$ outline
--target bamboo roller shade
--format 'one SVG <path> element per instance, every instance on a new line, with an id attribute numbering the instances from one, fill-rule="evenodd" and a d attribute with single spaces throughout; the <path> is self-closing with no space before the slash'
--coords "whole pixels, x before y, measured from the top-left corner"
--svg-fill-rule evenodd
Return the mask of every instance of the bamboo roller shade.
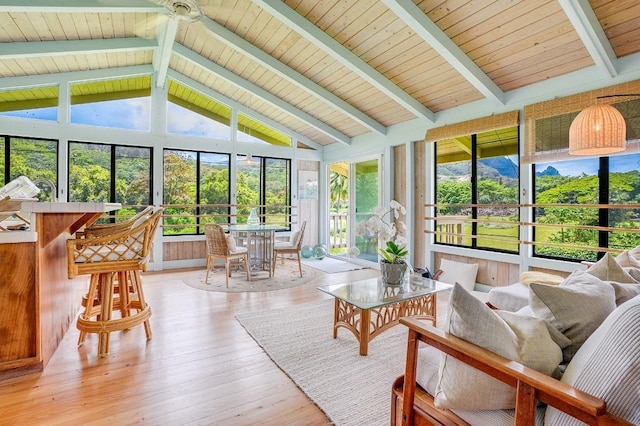
<path id="1" fill-rule="evenodd" d="M 611 86 L 539 103 L 525 106 L 524 111 L 525 128 L 524 155 L 523 162 L 527 163 L 535 162 L 536 157 L 542 157 L 542 153 L 558 149 L 562 149 L 564 147 L 542 146 L 537 149 L 536 120 L 579 112 L 587 107 L 597 103 L 602 104 L 609 104 L 618 103 L 635 99 L 632 97 L 626 98 L 614 97 L 599 99 L 599 97 L 615 95 L 632 94 L 636 94 L 640 93 L 640 80 L 634 81 Z M 569 158 L 567 153 L 567 156 L 561 155 L 555 159 L 559 160 Z"/>
<path id="2" fill-rule="evenodd" d="M 428 129 L 425 136 L 425 143 L 435 142 L 439 140 L 443 140 L 500 129 L 519 125 L 519 110 L 512 111 L 493 115 L 440 127 Z"/>

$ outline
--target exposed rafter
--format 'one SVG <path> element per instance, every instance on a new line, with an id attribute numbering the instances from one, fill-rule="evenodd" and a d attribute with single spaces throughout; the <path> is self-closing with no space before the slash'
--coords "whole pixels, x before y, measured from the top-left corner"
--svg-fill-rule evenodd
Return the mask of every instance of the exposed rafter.
<path id="1" fill-rule="evenodd" d="M 618 73 L 616 67 L 617 61 L 617 57 L 592 8 L 587 0 L 558 0 L 568 18 L 572 24 L 595 63 L 608 77 L 615 77 Z"/>
<path id="2" fill-rule="evenodd" d="M 109 52 L 122 52 L 148 50 L 157 48 L 155 41 L 142 38 L 115 38 L 111 39 L 79 40 L 24 42 L 0 43 L 0 59 L 13 59 L 45 56 L 56 56 L 82 54 L 89 54 Z"/>
<path id="3" fill-rule="evenodd" d="M 347 67 L 398 103 L 417 116 L 434 122 L 434 113 L 406 92 L 385 77 L 378 71 L 326 33 L 307 20 L 280 0 L 251 0 L 256 4 L 303 36 Z"/>
<path id="4" fill-rule="evenodd" d="M 180 44 L 174 44 L 174 53 L 191 62 L 211 72 L 242 89 L 303 121 L 310 126 L 338 141 L 348 145 L 352 142 L 350 137 L 303 111 L 293 106 L 251 82 L 248 81 L 215 63 L 205 58 Z"/>
<path id="5" fill-rule="evenodd" d="M 85 13 L 89 12 L 94 13 L 104 12 L 109 13 L 116 11 L 125 12 L 140 12 L 144 13 L 165 12 L 165 10 L 162 6 L 146 0 L 111 0 L 107 1 L 95 0 L 31 0 L 27 2 L 23 0 L 0 0 L 0 12 L 19 12 L 23 13 L 34 12 L 73 13 Z"/>
<path id="6" fill-rule="evenodd" d="M 179 20 L 174 17 L 169 17 L 160 26 L 158 33 L 158 38 L 159 46 L 154 53 L 153 61 L 153 65 L 155 73 L 155 83 L 156 87 L 164 87 L 166 82 L 166 78 L 172 51 L 179 22 Z"/>
<path id="7" fill-rule="evenodd" d="M 365 114 L 345 101 L 271 56 L 211 19 L 204 17 L 200 20 L 211 34 L 221 41 L 235 49 L 250 57 L 255 61 L 268 68 L 272 71 L 316 97 L 322 100 L 336 109 L 347 115 L 364 126 L 382 135 L 386 135 L 386 127 Z"/>
<path id="8" fill-rule="evenodd" d="M 504 105 L 504 93 L 452 40 L 415 5 L 412 0 L 381 0 L 385 5 L 400 18 L 479 91 L 486 97 L 499 105 Z"/>
<path id="9" fill-rule="evenodd" d="M 238 109 L 244 108 L 240 104 L 224 95 L 182 74 L 172 70 L 168 70 L 168 77 L 185 86 L 215 100 Z M 322 146 L 306 137 L 295 132 L 254 111 L 243 111 L 242 113 L 275 129 L 284 133 L 291 134 L 296 139 L 302 142 L 313 149 L 320 150 Z"/>

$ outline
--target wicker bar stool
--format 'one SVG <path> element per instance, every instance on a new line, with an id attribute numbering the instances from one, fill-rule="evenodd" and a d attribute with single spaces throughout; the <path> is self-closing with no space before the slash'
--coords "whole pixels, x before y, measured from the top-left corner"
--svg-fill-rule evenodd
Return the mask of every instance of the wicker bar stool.
<path id="1" fill-rule="evenodd" d="M 149 321 L 151 310 L 145 300 L 140 272 L 146 270 L 153 238 L 161 217 L 162 209 L 157 209 L 152 214 L 130 228 L 106 235 L 94 236 L 67 240 L 68 262 L 68 274 L 70 279 L 79 275 L 90 274 L 89 287 L 86 299 L 94 303 L 85 303 L 85 309 L 78 318 L 76 326 L 80 331 L 78 346 L 83 344 L 87 333 L 98 333 L 98 355 L 103 358 L 109 355 L 110 332 L 128 329 L 143 323 L 147 339 L 151 339 L 151 329 Z M 120 313 L 119 318 L 112 315 L 114 311 Z"/>

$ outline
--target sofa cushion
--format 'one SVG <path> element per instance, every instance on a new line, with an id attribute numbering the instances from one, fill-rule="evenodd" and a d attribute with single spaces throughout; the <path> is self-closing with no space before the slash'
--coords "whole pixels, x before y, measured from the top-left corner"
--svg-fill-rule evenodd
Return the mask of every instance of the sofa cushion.
<path id="1" fill-rule="evenodd" d="M 494 311 L 474 297 L 459 284 L 455 284 L 451 296 L 448 315 L 445 330 L 454 335 L 503 356 L 549 375 L 553 373 L 562 359 L 561 349 L 551 338 L 545 322 L 535 317 L 521 316 L 511 312 Z M 435 407 L 466 410 L 480 410 L 515 408 L 515 389 L 447 355 L 442 355 L 440 363 L 434 401 Z"/>
<path id="2" fill-rule="evenodd" d="M 237 251 L 237 247 L 235 239 L 233 235 L 232 234 L 229 234 L 225 235 L 227 246 L 229 253 L 234 253 Z"/>
<path id="3" fill-rule="evenodd" d="M 468 291 L 472 291 L 474 290 L 479 264 L 471 264 L 452 261 L 448 259 L 442 259 L 440 265 L 442 272 L 437 281 L 439 281 L 450 284 L 458 283 Z"/>
<path id="4" fill-rule="evenodd" d="M 607 412 L 623 418 L 633 424 L 640 424 L 640 316 L 640 295 L 618 307 L 589 338 L 575 355 L 562 377 L 563 382 L 606 401 Z M 552 407 L 547 407 L 545 425 L 581 425 L 582 423 Z"/>
<path id="5" fill-rule="evenodd" d="M 538 271 L 525 271 L 520 274 L 520 282 L 526 286 L 527 286 L 532 282 L 551 285 L 559 285 L 563 280 L 564 282 L 564 277 L 557 275 L 542 272 Z"/>
<path id="6" fill-rule="evenodd" d="M 594 276 L 581 271 L 576 271 L 558 286 L 531 283 L 529 287 L 530 293 L 530 306 L 537 317 L 547 321 L 568 338 L 572 343 L 563 349 L 563 361 L 568 363 L 584 342 L 600 325 L 609 314 L 616 308 L 615 299 L 615 293 L 613 287 Z"/>
<path id="7" fill-rule="evenodd" d="M 636 283 L 637 281 L 628 273 L 621 266 L 610 253 L 606 253 L 601 259 L 589 268 L 588 268 L 586 272 L 598 278 L 603 281 L 613 281 L 623 283 Z"/>
<path id="8" fill-rule="evenodd" d="M 529 299 L 529 290 L 527 286 L 520 282 L 519 282 L 506 286 L 492 288 L 488 294 L 488 302 L 493 306 L 499 309 L 514 312 L 528 305 Z"/>
<path id="9" fill-rule="evenodd" d="M 615 259 L 618 264 L 624 268 L 633 268 L 640 269 L 640 262 L 636 258 L 632 256 L 628 250 L 619 254 Z"/>

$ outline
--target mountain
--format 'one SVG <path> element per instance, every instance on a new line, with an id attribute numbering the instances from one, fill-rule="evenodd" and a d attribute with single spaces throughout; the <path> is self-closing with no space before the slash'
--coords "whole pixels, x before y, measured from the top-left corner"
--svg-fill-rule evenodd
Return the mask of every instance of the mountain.
<path id="1" fill-rule="evenodd" d="M 536 176 L 558 176 L 560 175 L 559 171 L 555 168 L 551 166 L 548 166 L 546 169 L 540 172 L 536 172 Z"/>
<path id="2" fill-rule="evenodd" d="M 509 158 L 505 157 L 495 157 L 492 158 L 480 160 L 480 163 L 486 166 L 497 170 L 500 176 L 518 179 L 518 165 L 513 163 Z"/>

